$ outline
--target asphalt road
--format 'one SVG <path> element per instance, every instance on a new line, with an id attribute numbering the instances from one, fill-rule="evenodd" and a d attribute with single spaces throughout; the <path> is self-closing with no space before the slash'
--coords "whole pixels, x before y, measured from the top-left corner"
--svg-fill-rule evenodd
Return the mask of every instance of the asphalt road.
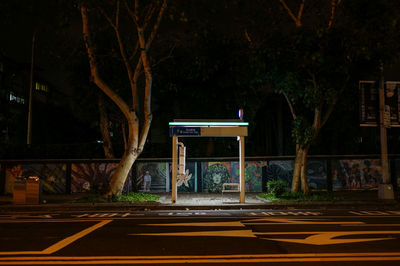
<path id="1" fill-rule="evenodd" d="M 185 211 L 107 212 L 17 213 L 3 213 L 0 217 L 0 265 L 52 265 L 69 264 L 92 265 L 124 265 L 128 264 L 145 265 L 177 265 L 184 264 L 207 265 L 211 264 L 226 265 L 371 265 L 400 265 L 400 211 L 327 210 L 323 211 L 305 210 L 236 210 L 189 210 Z"/>

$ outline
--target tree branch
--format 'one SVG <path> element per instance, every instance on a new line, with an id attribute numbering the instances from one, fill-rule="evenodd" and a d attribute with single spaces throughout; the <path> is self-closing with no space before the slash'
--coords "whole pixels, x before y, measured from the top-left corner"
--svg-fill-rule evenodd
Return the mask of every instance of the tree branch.
<path id="1" fill-rule="evenodd" d="M 331 0 L 331 15 L 330 19 L 328 23 L 328 29 L 330 29 L 332 27 L 334 19 L 335 19 L 336 14 L 336 10 L 337 6 L 341 3 L 341 0 Z"/>
<path id="2" fill-rule="evenodd" d="M 323 127 L 329 118 L 334 109 L 335 106 L 341 94 L 342 94 L 346 87 L 348 80 L 349 82 L 350 76 L 348 75 L 345 80 L 343 86 L 342 86 L 334 100 L 332 101 L 328 107 L 328 108 L 323 118 L 322 117 L 321 126 L 319 127 Z"/>
<path id="3" fill-rule="evenodd" d="M 303 12 L 305 1 L 306 0 L 302 0 L 302 4 L 301 2 L 300 6 L 297 17 L 296 17 L 292 11 L 288 6 L 285 1 L 286 0 L 279 0 L 283 6 L 286 10 L 289 15 L 295 23 L 296 27 L 301 27 L 302 25 L 301 20 Z"/>
<path id="4" fill-rule="evenodd" d="M 88 22 L 87 9 L 82 1 L 81 8 L 81 13 L 83 28 L 83 36 L 85 44 L 88 54 L 91 73 L 92 78 L 94 83 L 116 104 L 127 119 L 130 115 L 129 106 L 125 103 L 123 99 L 121 98 L 103 81 L 98 72 L 97 62 L 96 61 L 93 50 L 93 47 L 91 43 L 90 34 L 88 26 Z"/>
<path id="5" fill-rule="evenodd" d="M 297 20 L 299 24 L 298 26 L 296 23 L 296 26 L 300 27 L 302 26 L 301 23 L 302 16 L 304 8 L 305 2 L 305 0 L 302 0 L 298 13 Z"/>
<path id="6" fill-rule="evenodd" d="M 297 117 L 293 106 L 291 102 L 286 93 L 282 91 L 282 93 L 287 101 L 288 104 L 293 118 L 294 119 L 298 118 Z"/>
<path id="7" fill-rule="evenodd" d="M 159 12 L 155 23 L 149 37 L 147 41 L 146 48 L 146 50 L 149 49 L 150 46 L 157 32 L 162 18 L 165 10 L 167 6 L 167 0 L 163 0 L 163 2 Z"/>

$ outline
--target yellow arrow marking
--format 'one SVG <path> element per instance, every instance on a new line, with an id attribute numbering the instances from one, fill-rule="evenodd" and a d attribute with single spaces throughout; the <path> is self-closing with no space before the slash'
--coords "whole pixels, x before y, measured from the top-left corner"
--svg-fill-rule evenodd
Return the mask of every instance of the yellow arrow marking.
<path id="1" fill-rule="evenodd" d="M 383 234 L 400 234 L 400 231 L 352 231 L 348 232 L 286 232 L 264 233 L 255 233 L 258 235 L 297 235 L 302 234 L 300 235 L 313 234 L 305 239 L 294 239 L 272 238 L 263 238 L 269 240 L 296 243 L 304 244 L 321 245 L 342 244 L 347 243 L 351 243 L 362 242 L 384 240 L 393 239 L 395 238 L 369 238 L 347 239 L 333 239 L 333 238 L 342 236 L 357 235 Z"/>
<path id="2" fill-rule="evenodd" d="M 366 224 L 363 222 L 358 222 L 360 221 L 354 222 L 330 222 L 326 221 L 323 219 L 308 219 L 296 218 L 292 219 L 276 218 L 263 218 L 259 219 L 254 219 L 243 221 L 244 224 L 249 225 L 261 225 L 265 224 L 260 222 L 268 222 L 266 223 L 267 225 L 286 224 L 326 224 L 345 225 L 355 225 Z"/>

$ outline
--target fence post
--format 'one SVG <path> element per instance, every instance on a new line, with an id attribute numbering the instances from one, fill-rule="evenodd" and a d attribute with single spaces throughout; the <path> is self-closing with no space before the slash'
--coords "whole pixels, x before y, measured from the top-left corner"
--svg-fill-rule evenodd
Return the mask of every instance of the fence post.
<path id="1" fill-rule="evenodd" d="M 72 187 L 71 189 L 72 183 L 72 175 L 71 166 L 72 168 L 71 164 L 72 164 L 71 162 L 67 162 L 66 165 L 66 192 L 67 194 L 71 194 L 72 192 Z"/>
<path id="2" fill-rule="evenodd" d="M 327 164 L 327 190 L 328 192 L 332 192 L 333 188 L 332 171 L 332 159 L 327 159 L 326 166 Z"/>
<path id="3" fill-rule="evenodd" d="M 6 165 L 5 163 L 1 163 L 0 166 L 0 195 L 4 195 L 5 191 L 6 173 Z"/>

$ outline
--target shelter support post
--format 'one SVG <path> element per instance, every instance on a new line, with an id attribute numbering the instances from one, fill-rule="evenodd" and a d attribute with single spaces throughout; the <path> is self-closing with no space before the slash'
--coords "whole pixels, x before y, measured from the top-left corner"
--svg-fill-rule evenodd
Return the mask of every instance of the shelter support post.
<path id="1" fill-rule="evenodd" d="M 238 137 L 239 141 L 239 158 L 240 176 L 240 203 L 245 203 L 245 145 L 244 136 L 240 136 Z"/>
<path id="2" fill-rule="evenodd" d="M 178 137 L 174 135 L 172 138 L 172 175 L 171 200 L 172 203 L 176 203 L 177 197 L 177 166 L 178 146 Z"/>

